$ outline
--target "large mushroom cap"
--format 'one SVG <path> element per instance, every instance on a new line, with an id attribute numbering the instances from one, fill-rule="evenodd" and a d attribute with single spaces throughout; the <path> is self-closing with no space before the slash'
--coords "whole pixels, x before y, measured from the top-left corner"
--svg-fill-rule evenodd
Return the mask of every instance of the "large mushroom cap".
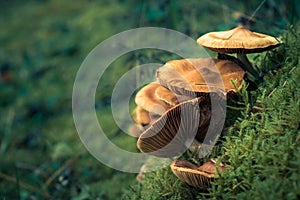
<path id="1" fill-rule="evenodd" d="M 135 100 L 136 104 L 144 109 L 149 112 L 152 112 L 161 115 L 172 107 L 172 106 L 161 100 L 155 95 L 155 91 L 160 87 L 164 87 L 159 84 L 159 83 L 154 82 L 152 83 L 151 83 L 142 88 L 136 95 Z"/>
<path id="2" fill-rule="evenodd" d="M 147 129 L 142 133 L 137 142 L 137 146 L 142 152 L 147 153 L 160 157 L 172 157 L 178 155 L 182 153 L 186 150 L 186 146 L 190 142 L 194 140 L 195 138 L 201 142 L 204 140 L 210 122 L 211 112 L 210 107 L 211 109 L 210 101 L 209 99 L 200 97 L 181 103 L 174 107 L 169 110 L 156 121 Z"/>
<path id="3" fill-rule="evenodd" d="M 208 94 L 213 90 L 218 90 L 218 88 L 222 88 L 224 86 L 225 92 L 234 92 L 235 90 L 234 86 L 231 84 L 230 79 L 237 79 L 237 86 L 240 85 L 245 75 L 245 71 L 239 66 L 235 63 L 229 60 L 224 60 L 209 58 L 205 58 L 203 59 L 191 59 L 173 60 L 168 62 L 157 70 L 157 79 L 161 85 L 166 87 L 175 93 L 180 95 L 195 96 L 204 96 Z M 216 80 L 220 80 L 219 82 Z"/>
<path id="4" fill-rule="evenodd" d="M 211 32 L 204 35 L 197 39 L 197 43 L 213 51 L 220 53 L 241 53 L 245 54 L 250 53 L 257 53 L 272 49 L 280 45 L 280 42 L 275 38 L 271 36 L 264 34 L 253 32 L 241 26 L 239 26 L 231 30 L 215 32 Z"/>
<path id="5" fill-rule="evenodd" d="M 200 188 L 206 188 L 210 186 L 210 182 L 214 180 L 216 172 L 216 165 L 214 162 L 210 161 L 206 162 L 202 165 L 199 167 L 187 161 L 183 160 L 175 160 L 170 164 L 171 169 L 176 176 L 181 180 L 187 183 L 192 186 Z M 218 170 L 221 172 L 225 170 L 225 166 L 220 166 Z"/>

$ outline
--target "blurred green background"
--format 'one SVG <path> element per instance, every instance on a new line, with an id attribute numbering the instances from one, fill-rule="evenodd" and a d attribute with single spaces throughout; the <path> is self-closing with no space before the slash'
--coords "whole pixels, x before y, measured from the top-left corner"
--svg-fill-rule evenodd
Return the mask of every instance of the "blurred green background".
<path id="1" fill-rule="evenodd" d="M 217 0 L 191 0 L 187 1 L 175 0 L 148 1 L 128 0 L 30 0 L 26 1 L 14 0 L 9 1 L 1 0 L 0 5 L 0 199 L 43 199 L 47 198 L 56 199 L 120 199 L 124 190 L 136 183 L 135 174 L 122 173 L 103 165 L 90 155 L 83 146 L 77 134 L 72 117 L 72 88 L 76 73 L 87 54 L 98 44 L 113 35 L 132 28 L 151 26 L 168 28 L 176 30 L 186 34 L 195 39 L 207 32 L 234 28 L 242 16 L 249 17 L 253 16 L 255 22 L 251 29 L 264 33 L 270 34 L 275 36 L 279 35 L 292 24 L 298 23 L 299 15 L 299 1 L 293 0 L 238 1 L 234 0 L 225 1 Z M 110 102 L 110 95 L 115 84 L 122 74 L 136 65 L 157 61 L 163 63 L 175 57 L 166 52 L 154 51 L 139 51 L 128 54 L 114 62 L 100 82 L 105 85 L 105 89 L 98 90 L 96 96 L 96 107 L 99 120 L 109 138 L 120 147 L 132 151 L 137 151 L 134 138 L 128 136 L 118 129 L 111 115 Z"/>

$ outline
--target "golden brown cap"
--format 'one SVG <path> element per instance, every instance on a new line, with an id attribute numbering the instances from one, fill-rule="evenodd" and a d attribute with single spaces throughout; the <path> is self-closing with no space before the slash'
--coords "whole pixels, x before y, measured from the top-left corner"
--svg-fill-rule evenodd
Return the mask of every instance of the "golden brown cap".
<path id="1" fill-rule="evenodd" d="M 175 94 L 175 93 L 171 91 L 167 88 L 163 86 L 159 87 L 157 87 L 156 91 L 155 89 L 155 94 L 160 100 L 165 102 L 166 103 L 171 106 L 175 106 L 180 103 L 189 100 L 190 100 L 194 97 L 188 96 Z"/>
<path id="2" fill-rule="evenodd" d="M 210 99 L 204 98 L 199 97 L 179 104 L 169 110 L 157 120 L 147 129 L 142 133 L 137 142 L 137 146 L 142 152 L 151 154 L 160 157 L 172 157 L 178 155 L 182 153 L 186 150 L 186 145 L 192 141 L 196 138 L 198 141 L 202 142 L 205 137 L 210 123 L 211 111 Z"/>
<path id="3" fill-rule="evenodd" d="M 181 180 L 192 186 L 200 188 L 206 188 L 210 186 L 210 182 L 214 180 L 215 179 L 216 169 L 216 165 L 214 162 L 210 161 L 206 162 L 202 165 L 199 167 L 185 160 L 176 160 L 171 163 L 170 167 L 174 174 Z M 221 172 L 225 170 L 225 166 L 220 166 L 218 170 Z"/>
<path id="4" fill-rule="evenodd" d="M 132 116 L 135 123 L 139 125 L 145 126 L 151 123 L 151 114 L 147 111 L 141 107 L 139 106 L 137 106 L 133 111 Z"/>
<path id="5" fill-rule="evenodd" d="M 168 62 L 157 70 L 157 79 L 161 85 L 166 87 L 175 93 L 180 95 L 195 96 L 204 96 L 211 92 L 210 89 L 213 88 L 222 88 L 224 83 L 224 88 L 226 92 L 230 92 L 235 91 L 233 86 L 230 81 L 230 79 L 237 79 L 237 86 L 240 85 L 245 75 L 245 71 L 239 66 L 233 62 L 229 60 L 224 60 L 209 58 L 204 58 L 202 59 L 191 59 L 173 60 Z M 221 81 L 217 82 L 218 78 L 220 80 L 221 75 Z M 217 66 L 215 68 L 216 70 L 213 69 L 213 66 Z"/>
<path id="6" fill-rule="evenodd" d="M 162 87 L 159 83 L 154 82 L 152 83 L 151 83 L 142 88 L 136 95 L 135 100 L 136 104 L 145 110 L 149 112 L 152 112 L 161 115 L 165 112 L 172 107 L 172 106 L 161 100 L 155 95 L 155 90 L 156 92 L 157 88 Z"/>
<path id="7" fill-rule="evenodd" d="M 162 101 L 166 103 L 171 106 L 174 106 L 178 104 L 179 103 L 177 98 L 176 94 L 173 93 L 173 92 L 166 88 L 162 86 L 158 87 L 157 86 L 157 90 L 156 88 L 155 93 L 156 97 L 157 97 Z"/>
<path id="8" fill-rule="evenodd" d="M 272 49 L 280 45 L 280 42 L 275 38 L 271 36 L 264 34 L 253 32 L 241 26 L 239 26 L 231 30 L 215 32 L 211 32 L 204 35 L 198 38 L 197 41 L 198 44 L 211 50 L 220 53 L 230 54 L 231 53 L 241 53 L 245 54 L 250 53 L 257 53 Z"/>

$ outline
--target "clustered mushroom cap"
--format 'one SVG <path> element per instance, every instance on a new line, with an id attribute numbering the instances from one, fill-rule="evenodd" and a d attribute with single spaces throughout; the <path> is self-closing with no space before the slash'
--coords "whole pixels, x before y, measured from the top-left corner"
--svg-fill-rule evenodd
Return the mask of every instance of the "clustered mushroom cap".
<path id="1" fill-rule="evenodd" d="M 139 106 L 137 106 L 134 110 L 132 114 L 133 120 L 134 120 L 136 124 L 144 126 L 148 125 L 151 121 L 151 117 L 149 112 L 141 107 Z"/>
<path id="2" fill-rule="evenodd" d="M 175 94 L 168 89 L 162 86 L 161 87 L 157 87 L 156 91 L 155 89 L 155 94 L 157 98 L 171 106 L 174 106 L 178 104 L 179 102 L 177 98 L 176 94 Z"/>
<path id="3" fill-rule="evenodd" d="M 240 85 L 245 75 L 245 71 L 241 67 L 235 63 L 229 60 L 224 60 L 209 58 L 204 58 L 202 59 L 191 59 L 173 60 L 168 62 L 163 66 L 157 70 L 157 79 L 159 83 L 167 88 L 173 92 L 177 94 L 182 95 L 193 97 L 200 96 L 207 96 L 211 93 L 216 92 L 220 88 L 224 88 L 227 94 L 228 93 L 236 90 L 232 84 L 231 85 L 230 79 L 237 79 L 237 86 Z M 222 80 L 218 82 L 217 80 Z M 221 76 L 221 79 L 218 77 Z"/>
<path id="4" fill-rule="evenodd" d="M 199 167 L 185 160 L 176 160 L 172 162 L 170 166 L 173 173 L 181 180 L 187 183 L 192 186 L 200 188 L 206 188 L 210 186 L 210 182 L 214 180 L 215 178 L 216 170 L 216 166 L 215 162 L 211 161 L 206 162 L 202 165 Z M 225 170 L 225 166 L 221 166 L 217 169 L 221 172 Z"/>
<path id="5" fill-rule="evenodd" d="M 136 104 L 145 110 L 149 112 L 152 112 L 156 114 L 161 115 L 166 111 L 170 109 L 172 106 L 161 100 L 155 95 L 155 92 L 158 88 L 163 87 L 158 83 L 155 82 L 151 83 L 142 88 L 136 95 L 135 100 Z"/>
<path id="6" fill-rule="evenodd" d="M 208 129 L 211 115 L 211 110 L 210 99 L 198 97 L 200 98 L 194 98 L 194 99 L 183 102 L 170 109 L 157 120 L 146 129 L 140 136 L 137 142 L 137 146 L 142 152 L 151 154 L 160 157 L 172 157 L 181 154 L 186 148 L 187 143 L 194 140 L 195 136 L 198 141 L 202 142 L 204 139 Z"/>
<path id="7" fill-rule="evenodd" d="M 213 51 L 220 53 L 228 54 L 233 53 L 240 53 L 244 54 L 251 53 L 259 53 L 268 50 L 272 49 L 280 45 L 280 42 L 275 38 L 271 36 L 264 34 L 251 31 L 241 26 L 239 26 L 231 30 L 215 32 L 211 32 L 206 34 L 202 36 L 197 39 L 197 43 Z"/>

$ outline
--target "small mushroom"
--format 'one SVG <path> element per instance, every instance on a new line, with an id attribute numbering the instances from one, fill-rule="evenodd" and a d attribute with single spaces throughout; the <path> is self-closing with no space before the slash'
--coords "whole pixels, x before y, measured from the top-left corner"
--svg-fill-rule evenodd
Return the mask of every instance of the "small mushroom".
<path id="1" fill-rule="evenodd" d="M 203 98 L 199 97 L 194 99 L 183 102 L 170 109 L 165 113 L 148 128 L 141 134 L 137 142 L 137 146 L 142 152 L 151 154 L 160 157 L 172 157 L 183 153 L 190 144 L 194 139 L 198 140 L 199 142 L 203 142 L 207 132 L 210 123 L 211 111 L 210 98 Z"/>
<path id="2" fill-rule="evenodd" d="M 216 172 L 217 172 L 216 166 L 216 162 L 213 160 L 206 162 L 202 165 L 199 167 L 185 160 L 176 160 L 172 162 L 170 166 L 173 173 L 182 181 L 192 186 L 200 188 L 206 188 L 210 186 L 210 182 L 214 181 Z M 221 172 L 225 170 L 225 166 L 221 164 L 217 171 Z"/>
<path id="3" fill-rule="evenodd" d="M 219 53 L 226 54 L 236 53 L 238 58 L 245 66 L 245 70 L 251 73 L 252 75 L 257 76 L 257 75 L 246 55 L 246 54 L 251 53 L 258 53 L 272 49 L 280 45 L 280 42 L 275 38 L 271 36 L 251 31 L 242 26 L 239 26 L 231 30 L 215 32 L 211 32 L 204 35 L 198 38 L 197 41 L 198 44 L 211 50 Z"/>
<path id="4" fill-rule="evenodd" d="M 160 115 L 148 112 L 148 111 L 139 106 L 137 106 L 134 110 L 132 114 L 133 119 L 137 125 L 146 126 L 160 117 Z"/>
<path id="5" fill-rule="evenodd" d="M 136 95 L 135 100 L 136 104 L 145 110 L 151 113 L 155 113 L 156 114 L 161 115 L 171 108 L 172 106 L 161 100 L 155 95 L 155 90 L 156 92 L 157 88 L 162 87 L 159 83 L 158 83 L 155 82 L 151 83 L 142 88 Z"/>
<path id="6" fill-rule="evenodd" d="M 235 92 L 235 87 L 231 84 L 230 79 L 237 79 L 237 86 L 239 86 L 244 78 L 245 72 L 240 66 L 233 62 L 229 60 L 224 60 L 209 58 L 205 58 L 203 59 L 191 59 L 173 60 L 168 62 L 157 70 L 157 79 L 160 84 L 166 87 L 172 91 L 177 94 L 182 95 L 193 97 L 198 96 L 206 96 L 213 92 L 210 90 L 214 87 L 217 90 L 224 87 L 226 94 L 231 92 Z M 221 80 L 217 78 L 221 75 Z M 214 69 L 213 66 L 217 66 Z M 218 79 L 221 82 L 217 82 Z"/>

